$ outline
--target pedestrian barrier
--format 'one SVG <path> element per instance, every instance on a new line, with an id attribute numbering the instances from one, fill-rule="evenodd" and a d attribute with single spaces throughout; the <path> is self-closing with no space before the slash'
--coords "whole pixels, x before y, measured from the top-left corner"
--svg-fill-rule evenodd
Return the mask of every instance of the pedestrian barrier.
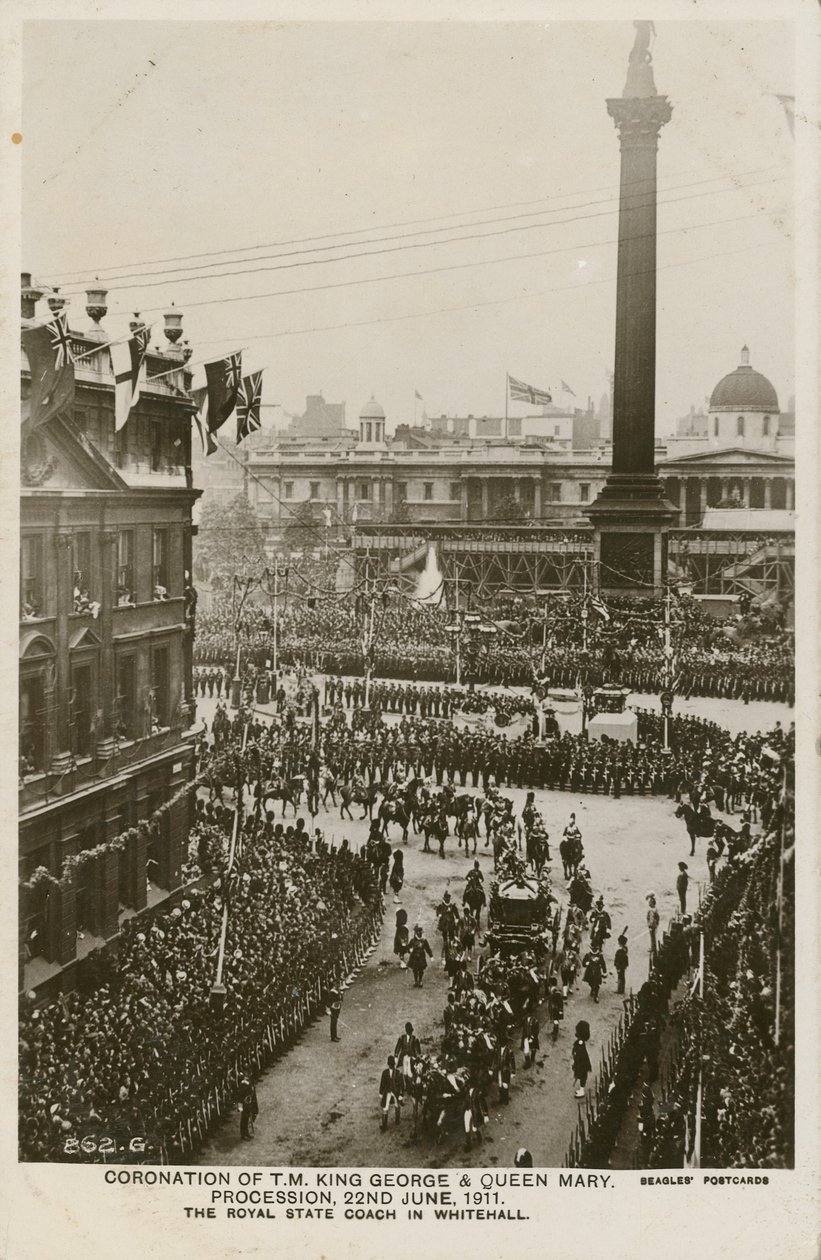
<path id="1" fill-rule="evenodd" d="M 242 1018 L 237 1029 L 237 1045 L 230 1062 L 221 1069 L 214 1080 L 204 1064 L 197 1075 L 202 1081 L 200 1097 L 187 1108 L 168 1144 L 163 1140 L 161 1158 L 163 1163 L 189 1162 L 208 1136 L 234 1109 L 240 1081 L 245 1074 L 257 1077 L 285 1051 L 309 1024 L 323 1013 L 323 995 L 339 984 L 344 976 L 350 982 L 373 950 L 382 930 L 383 907 L 380 902 L 359 919 L 345 945 L 339 949 L 336 960 L 329 963 L 330 983 L 318 972 L 291 1002 L 273 1012 L 264 1027 L 248 1028 Z M 352 972 L 347 965 L 349 957 L 356 961 Z"/>

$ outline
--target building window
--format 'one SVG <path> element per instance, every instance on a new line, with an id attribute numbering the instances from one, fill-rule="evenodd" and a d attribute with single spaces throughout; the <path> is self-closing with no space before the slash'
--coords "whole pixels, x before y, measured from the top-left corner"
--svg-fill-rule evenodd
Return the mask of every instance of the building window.
<path id="1" fill-rule="evenodd" d="M 154 529 L 152 541 L 152 596 L 155 601 L 161 601 L 168 598 L 168 529 Z"/>
<path id="2" fill-rule="evenodd" d="M 117 657 L 116 665 L 115 734 L 119 739 L 132 740 L 137 737 L 136 716 L 136 664 L 134 655 Z"/>
<path id="3" fill-rule="evenodd" d="M 719 434 L 719 418 L 717 414 L 714 418 L 714 437 L 718 438 Z"/>
<path id="4" fill-rule="evenodd" d="M 589 483 L 580 483 L 580 501 L 584 503 L 589 502 L 590 487 Z"/>
<path id="5" fill-rule="evenodd" d="M 320 496 L 320 483 L 316 481 L 312 481 L 310 484 L 310 494 L 309 496 L 311 500 L 317 500 Z"/>
<path id="6" fill-rule="evenodd" d="M 75 423 L 81 432 L 85 433 L 87 428 L 87 412 L 83 409 L 74 409 L 73 418 Z"/>
<path id="7" fill-rule="evenodd" d="M 125 468 L 128 446 L 127 431 L 125 427 L 114 433 L 114 462 L 116 468 L 121 469 Z"/>
<path id="8" fill-rule="evenodd" d="M 293 481 L 286 481 L 284 484 L 284 495 L 285 499 L 293 499 Z"/>
<path id="9" fill-rule="evenodd" d="M 371 497 L 371 485 L 369 481 L 363 481 L 359 483 L 358 494 L 359 501 L 369 501 Z"/>
<path id="10" fill-rule="evenodd" d="M 44 726 L 44 682 L 42 672 L 21 678 L 19 692 L 19 750 L 21 775 L 40 773 L 44 768 L 44 755 L 45 751 Z"/>
<path id="11" fill-rule="evenodd" d="M 116 605 L 121 606 L 133 605 L 135 601 L 135 595 L 133 573 L 134 547 L 134 536 L 132 530 L 119 530 L 117 537 Z"/>
<path id="12" fill-rule="evenodd" d="M 745 431 L 745 421 L 744 416 L 739 416 L 737 420 L 737 436 L 743 439 Z"/>
<path id="13" fill-rule="evenodd" d="M 91 532 L 83 531 L 73 535 L 71 541 L 72 570 L 73 578 L 73 612 L 79 612 L 92 611 L 91 572 Z"/>
<path id="14" fill-rule="evenodd" d="M 406 502 L 408 495 L 408 482 L 402 481 L 397 483 L 397 495 L 400 502 Z"/>
<path id="15" fill-rule="evenodd" d="M 150 423 L 150 452 L 151 470 L 155 472 L 160 471 L 162 467 L 163 444 L 162 439 L 162 427 L 160 422 L 152 420 Z"/>
<path id="16" fill-rule="evenodd" d="M 424 501 L 429 502 L 433 500 L 433 483 L 429 482 L 425 482 L 423 485 L 423 497 Z"/>
<path id="17" fill-rule="evenodd" d="M 91 751 L 94 729 L 95 707 L 95 695 L 93 681 L 93 670 L 90 662 L 73 666 L 71 672 L 71 697 L 70 712 L 71 734 L 71 747 L 74 754 L 81 757 L 88 756 Z"/>
<path id="18" fill-rule="evenodd" d="M 452 501 L 461 501 L 461 482 L 457 481 L 450 483 L 450 497 Z"/>
<path id="19" fill-rule="evenodd" d="M 21 616 L 25 621 L 43 614 L 43 541 L 41 535 L 29 535 L 21 538 Z"/>
<path id="20" fill-rule="evenodd" d="M 550 502 L 560 502 L 562 497 L 562 487 L 561 483 L 557 483 L 550 483 Z"/>
<path id="21" fill-rule="evenodd" d="M 767 437 L 770 435 L 770 415 L 764 415 L 762 422 L 762 436 Z"/>
<path id="22" fill-rule="evenodd" d="M 366 422 L 364 428 L 365 426 L 365 441 L 369 443 L 372 441 L 372 422 Z"/>
<path id="23" fill-rule="evenodd" d="M 560 436 L 561 430 L 561 426 L 558 424 L 554 424 L 554 436 Z"/>
<path id="24" fill-rule="evenodd" d="M 149 733 L 154 733 L 157 729 L 169 726 L 169 648 L 164 646 L 155 648 L 151 651 L 151 681 L 149 695 Z"/>

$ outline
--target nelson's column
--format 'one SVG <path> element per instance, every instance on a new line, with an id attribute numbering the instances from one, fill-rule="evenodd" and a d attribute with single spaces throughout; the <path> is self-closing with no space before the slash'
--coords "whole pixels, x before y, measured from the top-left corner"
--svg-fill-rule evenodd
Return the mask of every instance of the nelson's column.
<path id="1" fill-rule="evenodd" d="M 666 566 L 666 533 L 677 511 L 665 498 L 654 466 L 655 400 L 657 149 L 660 130 L 673 114 L 668 99 L 656 93 L 649 47 L 653 24 L 635 21 L 636 37 L 629 58 L 627 81 L 621 97 L 607 100 L 608 111 L 620 133 L 621 157 L 612 446 L 612 469 L 605 485 L 588 513 L 595 530 L 598 585 L 603 592 L 647 595 L 661 587 Z"/>

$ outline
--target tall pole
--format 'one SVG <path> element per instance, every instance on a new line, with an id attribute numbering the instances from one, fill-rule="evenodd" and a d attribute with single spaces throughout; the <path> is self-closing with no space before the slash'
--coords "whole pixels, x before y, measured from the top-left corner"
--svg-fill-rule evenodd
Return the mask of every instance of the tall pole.
<path id="1" fill-rule="evenodd" d="M 784 850 L 785 844 L 787 777 L 787 758 L 783 755 L 783 770 L 778 874 L 777 889 L 777 914 L 776 968 L 774 1045 L 779 1046 L 781 1037 L 780 1025 L 781 1021 L 782 959 L 783 892 Z"/>
<path id="2" fill-rule="evenodd" d="M 273 620 L 272 663 L 274 694 L 275 696 L 278 689 L 278 581 L 279 569 L 278 562 L 275 561 L 274 571 Z"/>
<path id="3" fill-rule="evenodd" d="M 663 673 L 664 689 L 669 693 L 671 681 L 671 659 L 672 655 L 671 632 L 671 591 L 669 585 L 665 594 L 664 609 L 664 652 L 665 660 Z M 668 706 L 665 702 L 663 706 L 663 726 L 664 750 L 669 749 L 669 715 Z"/>
<path id="4" fill-rule="evenodd" d="M 370 601 L 369 616 L 369 621 L 366 644 L 366 670 L 364 704 L 364 708 L 368 710 L 372 667 L 373 641 L 374 630 L 375 600 L 373 591 L 372 589 Z"/>
<path id="5" fill-rule="evenodd" d="M 674 516 L 674 509 L 665 499 L 655 468 L 656 296 L 657 243 L 657 151 L 660 132 L 673 113 L 669 101 L 656 91 L 650 49 L 653 27 L 649 21 L 635 22 L 635 42 L 629 56 L 626 84 L 620 97 L 607 99 L 607 108 L 620 136 L 620 179 L 611 470 L 604 487 L 587 512 L 596 530 L 595 544 L 603 575 L 602 588 L 625 594 L 646 592 L 648 586 L 660 586 L 663 564 L 664 536 Z"/>

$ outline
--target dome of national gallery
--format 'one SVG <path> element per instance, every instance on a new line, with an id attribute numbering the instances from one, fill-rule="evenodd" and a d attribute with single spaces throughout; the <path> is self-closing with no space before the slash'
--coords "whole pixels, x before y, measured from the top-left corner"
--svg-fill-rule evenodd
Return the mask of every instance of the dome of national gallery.
<path id="1" fill-rule="evenodd" d="M 756 411 L 775 413 L 779 412 L 778 399 L 775 389 L 769 380 L 749 365 L 749 347 L 743 346 L 741 354 L 741 363 L 735 370 L 722 378 L 715 387 L 710 398 L 709 408 L 711 412 L 724 410 L 744 412 Z"/>

